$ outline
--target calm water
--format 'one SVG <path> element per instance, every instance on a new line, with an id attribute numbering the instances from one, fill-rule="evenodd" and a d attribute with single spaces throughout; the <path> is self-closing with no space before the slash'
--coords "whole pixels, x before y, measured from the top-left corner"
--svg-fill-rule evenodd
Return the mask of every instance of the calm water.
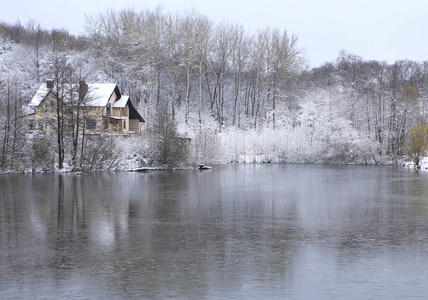
<path id="1" fill-rule="evenodd" d="M 262 165 L 249 164 L 221 167 L 207 171 L 186 171 L 139 173 L 115 173 L 72 175 L 0 175 L 0 299 L 266 299 L 426 299 L 428 295 L 428 174 L 394 167 L 285 165 Z"/>

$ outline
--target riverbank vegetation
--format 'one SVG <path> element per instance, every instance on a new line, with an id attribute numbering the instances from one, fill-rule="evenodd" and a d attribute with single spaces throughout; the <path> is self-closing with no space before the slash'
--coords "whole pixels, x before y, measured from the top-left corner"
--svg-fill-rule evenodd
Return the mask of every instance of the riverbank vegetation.
<path id="1" fill-rule="evenodd" d="M 260 29 L 257 33 L 249 33 L 238 24 L 226 22 L 217 25 L 205 16 L 193 11 L 186 14 L 168 14 L 160 9 L 137 11 L 132 10 L 110 11 L 87 17 L 85 36 L 73 36 L 65 30 L 45 30 L 34 22 L 0 25 L 0 171 L 47 171 L 58 170 L 58 160 L 55 156 L 55 137 L 48 133 L 28 131 L 21 118 L 26 112 L 28 104 L 41 82 L 54 78 L 54 62 L 60 60 L 66 62 L 67 70 L 88 82 L 117 82 L 124 93 L 130 95 L 136 107 L 147 121 L 140 136 L 83 135 L 78 141 L 65 131 L 63 140 L 64 162 L 63 169 L 97 170 L 160 166 L 169 167 L 185 167 L 201 163 L 261 162 L 296 163 L 361 163 L 365 164 L 394 163 L 406 158 L 406 142 L 411 128 L 427 123 L 428 63 L 401 59 L 391 64 L 381 61 L 369 61 L 345 51 L 340 52 L 337 59 L 315 68 L 309 68 L 297 37 L 288 32 L 273 28 Z"/>

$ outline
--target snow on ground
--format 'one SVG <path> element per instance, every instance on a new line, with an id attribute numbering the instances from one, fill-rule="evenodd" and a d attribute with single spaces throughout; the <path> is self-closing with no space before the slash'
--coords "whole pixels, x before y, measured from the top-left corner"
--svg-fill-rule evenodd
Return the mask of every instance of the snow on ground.
<path id="1" fill-rule="evenodd" d="M 420 162 L 420 169 L 423 170 L 428 170 L 428 157 L 424 157 Z"/>
<path id="2" fill-rule="evenodd" d="M 143 146 L 142 139 L 140 135 L 126 135 L 122 136 L 118 136 L 118 147 L 119 149 L 118 154 L 119 154 L 117 167 L 116 170 L 131 170 L 139 168 L 146 164 L 146 158 L 142 157 L 142 153 L 141 148 L 145 146 Z"/>
<path id="3" fill-rule="evenodd" d="M 410 169 L 419 169 L 424 171 L 428 171 L 428 157 L 425 157 L 421 159 L 419 163 L 419 167 L 412 162 L 407 162 L 403 163 L 403 166 Z"/>
<path id="4" fill-rule="evenodd" d="M 241 155 L 240 154 L 238 163 L 270 163 L 272 160 L 272 158 L 267 155 L 259 155 L 247 154 L 245 155 Z"/>

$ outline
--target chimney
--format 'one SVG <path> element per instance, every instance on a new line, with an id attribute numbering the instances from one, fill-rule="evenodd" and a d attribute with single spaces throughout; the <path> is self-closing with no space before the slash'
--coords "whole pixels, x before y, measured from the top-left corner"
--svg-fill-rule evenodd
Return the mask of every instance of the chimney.
<path id="1" fill-rule="evenodd" d="M 79 97 L 80 99 L 78 100 L 82 101 L 85 97 L 88 91 L 88 85 L 83 79 L 81 82 L 80 80 L 79 87 Z"/>
<path id="2" fill-rule="evenodd" d="M 52 80 L 48 80 L 47 83 L 47 88 L 49 89 L 53 89 L 54 87 L 54 81 Z"/>

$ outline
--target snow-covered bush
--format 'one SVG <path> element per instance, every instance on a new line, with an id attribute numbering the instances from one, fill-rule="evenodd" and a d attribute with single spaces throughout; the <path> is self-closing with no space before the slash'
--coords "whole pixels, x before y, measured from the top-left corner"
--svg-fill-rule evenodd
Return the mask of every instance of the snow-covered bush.
<path id="1" fill-rule="evenodd" d="M 44 132 L 37 132 L 29 135 L 29 139 L 27 144 L 25 148 L 25 153 L 27 153 L 27 170 L 28 168 L 33 172 L 51 172 L 55 170 L 55 155 L 54 151 L 55 147 L 55 138 L 51 134 Z"/>
<path id="2" fill-rule="evenodd" d="M 149 141 L 149 147 L 147 150 L 147 155 L 151 163 L 152 164 L 168 168 L 173 168 L 186 166 L 189 163 L 190 145 L 191 140 L 186 137 L 182 137 L 178 134 L 177 127 L 166 105 L 161 104 L 158 107 L 152 118 L 152 122 L 149 126 L 147 134 Z"/>
<path id="3" fill-rule="evenodd" d="M 81 157 L 82 165 L 83 170 L 92 171 L 96 171 L 115 170 L 117 167 L 119 161 L 118 160 L 120 153 L 120 147 L 118 147 L 117 139 L 113 136 L 102 134 L 96 134 L 92 135 L 86 135 L 83 156 Z"/>

